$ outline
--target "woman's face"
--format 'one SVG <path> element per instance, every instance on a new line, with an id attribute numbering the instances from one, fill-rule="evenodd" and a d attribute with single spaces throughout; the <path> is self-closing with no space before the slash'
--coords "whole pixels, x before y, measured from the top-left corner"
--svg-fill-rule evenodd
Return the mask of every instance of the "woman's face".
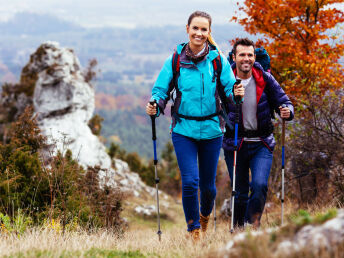
<path id="1" fill-rule="evenodd" d="M 203 17 L 194 17 L 189 25 L 186 26 L 188 35 L 189 35 L 190 47 L 194 47 L 198 48 L 203 47 L 204 44 L 208 38 L 209 35 L 211 31 L 210 28 L 208 19 Z"/>

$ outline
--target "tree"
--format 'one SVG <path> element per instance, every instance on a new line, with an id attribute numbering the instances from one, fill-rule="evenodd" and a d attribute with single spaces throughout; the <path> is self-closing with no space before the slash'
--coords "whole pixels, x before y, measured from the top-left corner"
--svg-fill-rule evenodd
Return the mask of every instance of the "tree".
<path id="1" fill-rule="evenodd" d="M 307 100 L 310 95 L 319 94 L 323 94 L 328 90 L 334 90 L 342 87 L 344 80 L 344 73 L 343 68 L 338 62 L 339 58 L 344 55 L 344 44 L 342 39 L 339 40 L 339 34 L 332 31 L 336 26 L 344 21 L 344 12 L 335 8 L 332 4 L 344 2 L 343 0 L 244 0 L 245 7 L 240 7 L 238 12 L 245 12 L 246 16 L 241 18 L 233 16 L 232 20 L 237 21 L 251 34 L 259 34 L 265 37 L 258 41 L 258 45 L 262 44 L 267 50 L 272 57 L 271 62 L 272 72 L 281 85 L 294 100 L 301 100 L 307 104 Z"/>

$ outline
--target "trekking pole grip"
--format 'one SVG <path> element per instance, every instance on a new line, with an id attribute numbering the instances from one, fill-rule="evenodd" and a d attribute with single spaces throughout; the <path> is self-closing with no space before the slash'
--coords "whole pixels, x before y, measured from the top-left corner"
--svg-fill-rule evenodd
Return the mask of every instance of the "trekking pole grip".
<path id="1" fill-rule="evenodd" d="M 156 127 L 155 122 L 156 116 L 154 115 L 149 116 L 151 117 L 152 125 L 152 140 L 154 140 L 155 142 L 156 138 Z M 148 102 L 151 104 L 149 105 L 154 105 L 156 102 L 155 100 L 153 101 Z"/>
<path id="2" fill-rule="evenodd" d="M 236 103 L 235 121 L 236 124 L 240 123 L 239 122 L 239 114 L 241 98 L 240 96 L 235 96 L 234 94 L 234 98 Z M 237 85 L 239 85 L 241 82 L 240 78 L 239 80 L 238 78 L 234 84 L 234 86 Z"/>
<path id="3" fill-rule="evenodd" d="M 238 104 L 239 102 L 240 104 L 241 98 L 240 96 L 236 96 L 234 95 L 235 102 Z M 241 83 L 241 79 L 236 79 L 236 82 L 235 82 L 233 87 L 235 87 L 235 85 L 239 85 Z"/>

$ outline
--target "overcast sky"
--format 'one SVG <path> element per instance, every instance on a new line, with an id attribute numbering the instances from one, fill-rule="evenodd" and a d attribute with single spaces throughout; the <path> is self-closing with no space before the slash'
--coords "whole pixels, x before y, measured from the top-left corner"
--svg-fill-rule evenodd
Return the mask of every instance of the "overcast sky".
<path id="1" fill-rule="evenodd" d="M 87 27 L 118 26 L 129 27 L 142 26 L 151 26 L 171 24 L 178 25 L 184 25 L 190 13 L 196 10 L 200 10 L 208 12 L 213 18 L 213 24 L 223 24 L 228 23 L 230 18 L 234 13 L 237 8 L 236 2 L 243 2 L 243 0 L 147 0 L 0 0 L 0 20 L 7 20 L 12 17 L 15 13 L 20 12 L 27 11 L 39 13 L 48 13 L 77 23 Z"/>

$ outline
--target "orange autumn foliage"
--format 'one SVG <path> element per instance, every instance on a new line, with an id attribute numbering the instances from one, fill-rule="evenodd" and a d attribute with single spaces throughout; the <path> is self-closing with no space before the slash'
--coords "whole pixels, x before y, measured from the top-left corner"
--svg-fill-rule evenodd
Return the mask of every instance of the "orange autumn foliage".
<path id="1" fill-rule="evenodd" d="M 246 31 L 254 35 L 258 34 L 264 36 L 256 43 L 265 47 L 271 57 L 271 65 L 273 74 L 288 94 L 295 100 L 307 100 L 310 94 L 323 94 L 329 90 L 335 90 L 344 86 L 344 72 L 343 67 L 338 61 L 344 54 L 344 49 L 343 32 L 338 33 L 340 23 L 344 23 L 344 12 L 336 8 L 335 3 L 343 3 L 343 0 L 244 0 L 244 6 L 239 8 L 239 14 L 246 13 L 240 17 L 233 17 L 231 21 L 236 21 L 243 26 Z"/>

